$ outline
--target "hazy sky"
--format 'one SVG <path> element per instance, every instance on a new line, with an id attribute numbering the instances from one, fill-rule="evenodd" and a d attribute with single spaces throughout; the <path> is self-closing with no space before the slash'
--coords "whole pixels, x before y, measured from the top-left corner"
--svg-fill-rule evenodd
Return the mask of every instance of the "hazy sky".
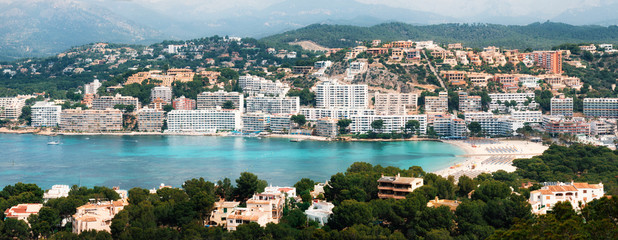
<path id="1" fill-rule="evenodd" d="M 359 2 L 371 4 L 381 4 L 393 7 L 405 8 L 436 13 L 443 15 L 466 19 L 482 15 L 516 17 L 530 15 L 539 16 L 538 19 L 550 19 L 567 10 L 576 11 L 581 8 L 613 5 L 618 4 L 618 0 L 354 0 Z M 287 1 L 292 2 L 306 0 L 0 0 L 0 2 L 25 1 L 73 1 L 96 2 L 106 4 L 112 4 L 120 2 L 132 2 L 174 16 L 187 17 L 193 15 L 205 14 L 218 15 L 234 15 L 238 11 L 224 11 L 234 9 L 240 9 L 247 10 L 264 8 L 276 3 Z M 320 1 L 322 4 L 329 1 Z"/>
<path id="2" fill-rule="evenodd" d="M 468 17 L 484 13 L 496 13 L 496 15 L 517 16 L 532 14 L 547 14 L 548 18 L 553 17 L 569 9 L 575 9 L 586 6 L 602 6 L 617 3 L 618 0 L 356 0 L 360 2 L 374 4 L 382 4 L 394 7 L 398 7 L 431 12 L 456 17 Z M 166 9 L 173 10 L 175 6 L 181 5 L 194 7 L 204 11 L 215 12 L 231 8 L 243 7 L 252 8 L 263 8 L 275 3 L 282 2 L 285 0 L 91 0 L 108 2 L 115 1 L 132 1 L 150 5 L 156 9 Z"/>

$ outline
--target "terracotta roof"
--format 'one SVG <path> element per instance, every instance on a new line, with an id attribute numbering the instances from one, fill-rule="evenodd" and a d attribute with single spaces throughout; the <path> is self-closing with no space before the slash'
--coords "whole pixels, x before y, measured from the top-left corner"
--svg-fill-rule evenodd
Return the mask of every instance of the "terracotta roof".
<path id="1" fill-rule="evenodd" d="M 587 188 L 591 188 L 598 189 L 602 188 L 599 184 L 595 184 L 581 183 L 573 183 L 573 186 L 578 189 Z"/>
<path id="2" fill-rule="evenodd" d="M 578 190 L 574 187 L 569 185 L 566 185 L 562 186 L 550 186 L 546 187 L 549 188 L 547 189 L 553 192 L 561 192 L 572 191 L 576 191 Z"/>

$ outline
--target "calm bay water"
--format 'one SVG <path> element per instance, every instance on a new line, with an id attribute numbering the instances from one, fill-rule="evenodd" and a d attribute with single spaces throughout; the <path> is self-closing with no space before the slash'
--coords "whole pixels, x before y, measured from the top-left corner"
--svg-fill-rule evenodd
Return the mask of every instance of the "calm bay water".
<path id="1" fill-rule="evenodd" d="M 56 137 L 63 143 L 59 145 L 46 145 L 51 139 L 45 136 L 0 134 L 0 187 L 18 182 L 35 183 L 45 189 L 55 184 L 80 184 L 84 186 L 119 186 L 124 189 L 135 187 L 152 188 L 162 183 L 179 187 L 185 180 L 196 177 L 203 177 L 208 180 L 215 181 L 227 177 L 233 180 L 237 178 L 242 171 L 248 171 L 256 174 L 273 185 L 292 185 L 303 177 L 308 177 L 316 181 L 324 181 L 337 172 L 343 172 L 354 162 L 360 161 L 387 166 L 406 168 L 413 166 L 421 166 L 426 171 L 434 171 L 451 165 L 462 160 L 455 156 L 463 154 L 462 150 L 446 143 L 434 142 L 319 142 L 313 141 L 291 142 L 287 139 L 195 136 L 64 136 Z"/>

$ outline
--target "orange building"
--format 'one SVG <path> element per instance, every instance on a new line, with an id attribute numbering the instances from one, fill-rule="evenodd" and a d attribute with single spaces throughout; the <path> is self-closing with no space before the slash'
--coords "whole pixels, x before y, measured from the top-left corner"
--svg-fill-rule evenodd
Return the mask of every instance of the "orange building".
<path id="1" fill-rule="evenodd" d="M 546 69 L 551 73 L 556 74 L 562 74 L 562 51 L 536 51 L 532 53 L 534 61 L 536 65 Z"/>

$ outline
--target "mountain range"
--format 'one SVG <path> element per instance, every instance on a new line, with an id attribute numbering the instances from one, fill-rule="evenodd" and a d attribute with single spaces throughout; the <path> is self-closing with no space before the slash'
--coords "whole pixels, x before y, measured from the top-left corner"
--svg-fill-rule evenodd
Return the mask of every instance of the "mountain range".
<path id="1" fill-rule="evenodd" d="M 528 24 L 535 21 L 544 21 L 539 14 L 534 12 L 519 16 L 502 16 L 499 11 L 487 12 L 470 18 L 452 17 L 441 14 L 388 6 L 384 4 L 363 3 L 358 0 L 315 0 L 311 1 L 279 0 L 265 6 L 234 6 L 220 11 L 211 9 L 207 4 L 188 4 L 195 1 L 177 2 L 153 1 L 144 5 L 145 1 L 111 0 L 88 1 L 84 0 L 0 0 L 0 60 L 11 60 L 22 57 L 43 56 L 57 53 L 73 46 L 96 42 L 133 43 L 145 44 L 166 40 L 190 39 L 214 35 L 229 35 L 260 38 L 305 27 L 312 24 L 345 25 L 368 27 L 387 22 L 401 22 L 416 26 L 462 22 L 488 22 L 504 24 Z M 614 8 L 590 7 L 566 11 L 554 18 L 571 24 L 587 24 L 612 25 L 618 23 Z"/>

